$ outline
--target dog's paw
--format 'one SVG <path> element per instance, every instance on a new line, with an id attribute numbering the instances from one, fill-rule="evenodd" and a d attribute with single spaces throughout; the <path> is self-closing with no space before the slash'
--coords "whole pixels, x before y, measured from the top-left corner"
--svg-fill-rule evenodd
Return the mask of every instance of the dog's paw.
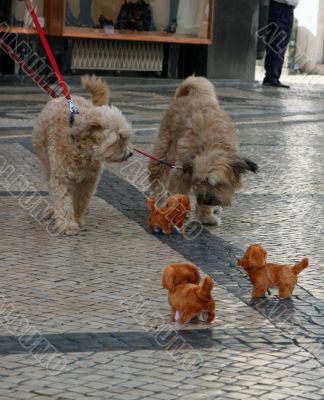
<path id="1" fill-rule="evenodd" d="M 69 236 L 75 236 L 79 234 L 80 232 L 80 227 L 76 224 L 71 224 L 67 225 L 64 231 L 65 234 Z"/>
<path id="2" fill-rule="evenodd" d="M 212 214 L 210 215 L 201 217 L 200 220 L 201 223 L 205 225 L 220 226 L 221 224 L 221 218 L 218 216 L 220 215 Z"/>
<path id="3" fill-rule="evenodd" d="M 85 222 L 83 221 L 77 221 L 78 225 L 79 225 L 80 231 L 86 231 L 88 230 Z"/>
<path id="4" fill-rule="evenodd" d="M 208 320 L 208 311 L 203 311 L 199 316 L 199 320 L 203 322 L 207 322 Z"/>

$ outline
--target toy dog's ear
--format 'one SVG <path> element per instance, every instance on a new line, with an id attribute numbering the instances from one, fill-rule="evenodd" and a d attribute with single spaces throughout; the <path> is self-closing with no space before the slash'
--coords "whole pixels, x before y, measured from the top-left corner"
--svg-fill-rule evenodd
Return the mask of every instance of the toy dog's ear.
<path id="1" fill-rule="evenodd" d="M 170 291 L 174 291 L 175 288 L 174 283 L 173 269 L 169 266 L 163 270 L 162 277 L 162 285 L 164 289 L 168 289 Z"/>
<path id="2" fill-rule="evenodd" d="M 251 265 L 260 267 L 265 265 L 264 264 L 266 263 L 266 259 L 267 253 L 265 249 L 260 245 L 255 245 L 250 247 L 250 263 Z"/>
<path id="3" fill-rule="evenodd" d="M 156 202 L 156 198 L 154 196 L 150 196 L 147 201 L 147 205 L 149 209 L 153 210 L 154 207 Z"/>
<path id="4" fill-rule="evenodd" d="M 247 267 L 248 267 L 248 259 L 246 255 L 244 255 L 244 256 L 238 259 L 237 264 L 238 266 Z"/>
<path id="5" fill-rule="evenodd" d="M 182 202 L 183 206 L 187 209 L 190 209 L 190 199 L 188 195 L 184 195 L 182 198 Z"/>

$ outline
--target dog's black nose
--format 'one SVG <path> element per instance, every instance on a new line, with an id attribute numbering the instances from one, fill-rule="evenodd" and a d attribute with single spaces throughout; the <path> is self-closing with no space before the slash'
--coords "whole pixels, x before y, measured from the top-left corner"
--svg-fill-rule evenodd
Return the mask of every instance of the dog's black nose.
<path id="1" fill-rule="evenodd" d="M 135 154 L 133 152 L 129 152 L 128 157 L 129 158 L 133 156 Z"/>
<path id="2" fill-rule="evenodd" d="M 204 196 L 203 200 L 203 204 L 205 205 L 212 206 L 216 206 L 218 203 L 216 197 L 206 194 L 208 195 Z"/>

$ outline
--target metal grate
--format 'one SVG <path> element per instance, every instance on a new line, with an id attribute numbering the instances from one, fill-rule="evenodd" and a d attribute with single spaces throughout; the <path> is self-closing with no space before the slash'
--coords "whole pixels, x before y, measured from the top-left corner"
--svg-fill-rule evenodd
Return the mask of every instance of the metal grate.
<path id="1" fill-rule="evenodd" d="M 136 42 L 101 40 L 78 40 L 74 40 L 71 68 L 75 70 L 79 69 L 104 70 L 118 70 L 153 71 L 162 71 L 163 59 L 163 45 L 159 43 Z"/>

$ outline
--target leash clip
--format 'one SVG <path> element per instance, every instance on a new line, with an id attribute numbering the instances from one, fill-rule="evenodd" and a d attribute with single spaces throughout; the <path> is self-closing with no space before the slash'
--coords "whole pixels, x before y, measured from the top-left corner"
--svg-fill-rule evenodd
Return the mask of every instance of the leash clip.
<path id="1" fill-rule="evenodd" d="M 70 100 L 68 100 L 69 105 L 70 117 L 70 127 L 72 127 L 74 123 L 76 111 L 76 107 L 71 98 Z"/>
<path id="2" fill-rule="evenodd" d="M 183 171 L 183 167 L 178 165 L 174 165 L 173 164 L 172 169 L 180 170 Z"/>

